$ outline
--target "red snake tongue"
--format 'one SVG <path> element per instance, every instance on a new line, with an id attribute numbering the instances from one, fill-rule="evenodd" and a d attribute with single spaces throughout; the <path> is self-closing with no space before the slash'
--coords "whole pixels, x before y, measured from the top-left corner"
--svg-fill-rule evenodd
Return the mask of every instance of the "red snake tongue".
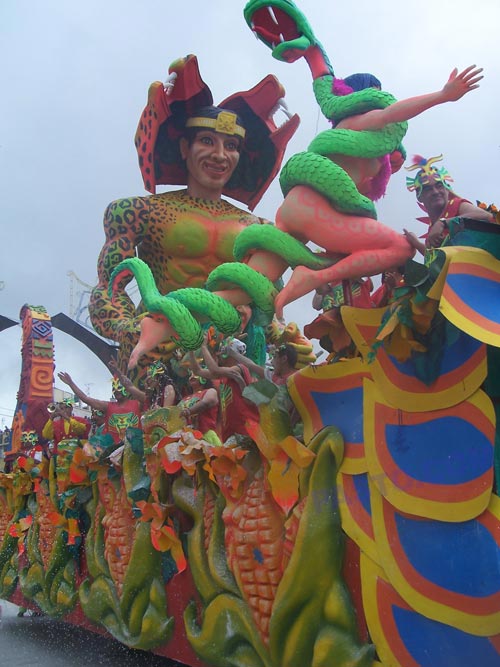
<path id="1" fill-rule="evenodd" d="M 297 39 L 300 35 L 295 22 L 285 11 L 277 7 L 267 7 L 259 10 L 253 15 L 252 30 L 266 42 L 272 44 L 274 47 L 283 42 Z"/>
<path id="2" fill-rule="evenodd" d="M 254 26 L 253 31 L 258 35 L 265 41 L 272 44 L 275 44 L 279 42 L 279 36 L 263 27 L 259 26 Z"/>

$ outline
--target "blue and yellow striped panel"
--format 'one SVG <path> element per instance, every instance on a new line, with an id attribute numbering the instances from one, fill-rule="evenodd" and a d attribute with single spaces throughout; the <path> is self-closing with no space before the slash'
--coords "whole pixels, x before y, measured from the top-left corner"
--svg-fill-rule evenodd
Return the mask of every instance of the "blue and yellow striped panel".
<path id="1" fill-rule="evenodd" d="M 388 580 L 398 593 L 412 609 L 429 618 L 450 625 L 467 633 L 483 636 L 500 634 L 500 500 L 493 494 L 489 506 L 477 519 L 453 523 L 426 519 L 398 511 L 372 486 L 371 504 L 374 534 L 380 561 Z"/>
<path id="2" fill-rule="evenodd" d="M 363 379 L 369 375 L 371 369 L 359 359 L 351 359 L 328 365 L 307 367 L 293 374 L 288 383 L 289 392 L 304 423 L 304 435 L 306 443 L 325 426 L 332 425 L 339 429 L 344 439 L 344 456 L 341 471 L 354 473 L 366 471 L 363 438 Z"/>
<path id="3" fill-rule="evenodd" d="M 388 581 L 387 577 L 383 570 L 367 557 L 361 555 L 361 570 L 363 593 L 363 601 L 370 633 L 378 654 L 383 665 L 389 667 L 470 667 L 474 664 L 478 667 L 497 667 L 500 663 L 500 634 L 485 636 L 478 636 L 444 623 L 433 620 L 417 612 L 401 598 Z"/>
<path id="4" fill-rule="evenodd" d="M 440 303 L 440 309 L 447 319 L 459 328 L 478 340 L 500 348 L 500 262 L 488 253 L 474 249 L 463 249 L 458 253 L 453 255 L 449 264 L 445 283 L 443 287 Z"/>
<path id="5" fill-rule="evenodd" d="M 437 380 L 430 386 L 417 378 L 415 365 L 411 358 L 403 362 L 388 354 L 382 346 L 377 349 L 374 360 L 368 366 L 374 379 L 382 391 L 386 399 L 393 405 L 407 411 L 421 412 L 448 407 L 466 399 L 480 387 L 487 373 L 486 346 L 463 332 L 458 331 L 452 343 L 443 349 L 440 374 Z M 363 309 L 344 307 L 342 313 L 346 327 L 364 358 L 368 358 L 385 309 Z"/>
<path id="6" fill-rule="evenodd" d="M 445 521 L 461 521 L 478 516 L 489 504 L 493 483 L 493 459 L 496 421 L 492 402 L 484 392 L 479 390 L 468 399 L 454 406 L 430 412 L 407 412 L 393 407 L 383 398 L 381 390 L 370 380 L 365 380 L 364 400 L 365 454 L 370 478 L 382 494 L 399 510 L 420 516 Z"/>

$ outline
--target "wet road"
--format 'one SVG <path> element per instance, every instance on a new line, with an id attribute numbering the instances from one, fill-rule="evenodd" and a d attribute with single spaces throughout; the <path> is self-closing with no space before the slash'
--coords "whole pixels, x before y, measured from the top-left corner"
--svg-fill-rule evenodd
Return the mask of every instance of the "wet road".
<path id="1" fill-rule="evenodd" d="M 135 667 L 183 667 L 180 663 L 149 653 L 129 649 L 114 640 L 44 617 L 27 616 L 22 618 L 17 616 L 19 607 L 0 599 L 0 666 L 5 667 L 94 667 L 100 665 L 106 666 Z"/>

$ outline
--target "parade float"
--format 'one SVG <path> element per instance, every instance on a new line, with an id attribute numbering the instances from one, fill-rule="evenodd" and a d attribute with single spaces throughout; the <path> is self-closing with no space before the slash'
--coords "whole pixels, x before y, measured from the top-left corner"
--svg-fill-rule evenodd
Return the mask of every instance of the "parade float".
<path id="1" fill-rule="evenodd" d="M 111 460 L 108 452 L 116 450 L 109 436 L 96 434 L 88 440 L 66 439 L 59 443 L 56 455 L 46 456 L 38 439 L 46 406 L 52 399 L 53 354 L 50 318 L 43 308 L 23 307 L 22 375 L 14 426 L 11 470 L 0 474 L 0 598 L 109 636 L 130 647 L 154 652 L 193 667 L 373 667 L 429 667 L 478 664 L 485 667 L 500 665 L 500 505 L 495 486 L 494 468 L 499 398 L 500 324 L 496 302 L 500 280 L 500 225 L 455 218 L 446 242 L 422 263 L 408 262 L 404 282 L 386 308 L 341 307 L 342 324 L 352 343 L 351 354 L 332 363 L 307 363 L 289 378 L 286 388 L 261 380 L 245 389 L 246 398 L 258 406 L 259 419 L 247 423 L 247 435 L 220 442 L 188 426 L 176 408 L 159 408 L 144 413 L 141 426 L 127 428 L 122 458 Z M 244 11 L 248 24 L 270 45 L 297 56 L 319 45 L 303 15 L 289 2 L 250 2 Z M 353 200 L 359 216 L 376 215 L 372 204 L 347 182 L 338 189 L 354 196 L 333 204 L 352 215 Z M 379 156 L 401 151 L 402 129 L 370 149 Z M 294 266 L 316 262 L 316 270 L 328 268 L 328 256 L 308 259 L 292 238 L 285 251 L 300 254 Z M 268 331 L 268 340 L 304 343 L 292 326 L 281 330 L 276 323 Z M 118 254 L 115 282 L 138 267 Z M 151 99 L 171 104 L 160 84 L 151 90 L 147 111 L 153 113 Z M 145 293 L 150 305 L 157 307 L 157 286 L 148 282 Z M 117 316 L 101 324 L 122 338 Z M 199 291 L 177 298 L 187 308 L 198 299 Z M 289 399 L 300 416 L 301 430 L 290 417 Z M 318 141 L 304 157 L 317 165 Z M 136 317 L 129 304 L 121 301 L 122 316 Z M 200 345 L 195 321 L 194 337 L 184 348 Z M 283 170 L 294 173 L 295 157 Z M 244 236 L 238 252 L 250 242 Z M 136 341 L 126 342 L 127 355 Z"/>

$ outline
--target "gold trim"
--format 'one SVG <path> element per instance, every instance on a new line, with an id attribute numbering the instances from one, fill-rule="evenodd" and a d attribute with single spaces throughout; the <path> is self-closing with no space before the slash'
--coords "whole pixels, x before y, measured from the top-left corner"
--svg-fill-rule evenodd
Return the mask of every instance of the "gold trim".
<path id="1" fill-rule="evenodd" d="M 216 118 L 194 117 L 188 119 L 186 123 L 186 127 L 195 127 L 212 129 L 220 133 L 231 135 L 236 135 L 244 138 L 246 131 L 242 126 L 237 124 L 237 115 L 228 111 L 221 111 Z"/>

